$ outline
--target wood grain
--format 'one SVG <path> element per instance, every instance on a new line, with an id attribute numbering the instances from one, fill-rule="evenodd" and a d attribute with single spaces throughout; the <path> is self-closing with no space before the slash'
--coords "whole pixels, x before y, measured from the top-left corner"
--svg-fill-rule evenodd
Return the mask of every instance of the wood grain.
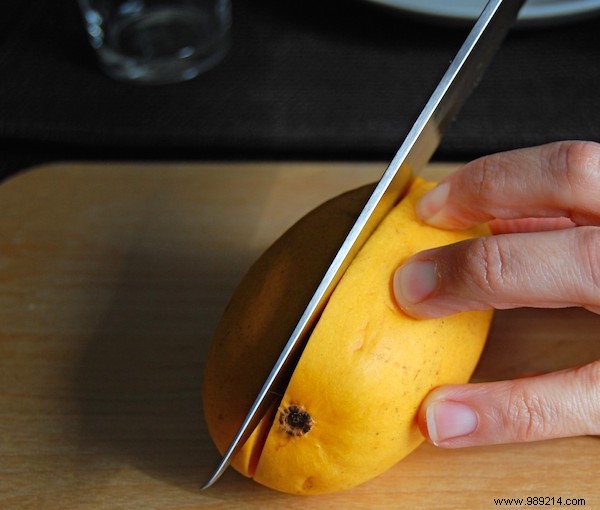
<path id="1" fill-rule="evenodd" d="M 587 507 L 600 507 L 600 440 L 586 437 L 527 444 L 444 451 L 425 445 L 380 478 L 348 492 L 305 499 L 272 492 L 230 471 L 211 491 L 197 491 L 218 458 L 204 427 L 199 395 L 204 356 L 211 334 L 236 283 L 261 251 L 300 216 L 329 197 L 378 178 L 385 166 L 380 164 L 255 164 L 151 165 L 53 165 L 24 173 L 0 185 L 0 509 L 151 509 L 352 508 L 493 508 L 493 498 L 539 496 L 585 498 Z M 497 313 L 487 348 L 474 378 L 493 380 L 576 365 L 600 358 L 600 317 L 579 310 L 512 310 Z M 448 166 L 431 167 L 430 177 L 449 171 Z"/>

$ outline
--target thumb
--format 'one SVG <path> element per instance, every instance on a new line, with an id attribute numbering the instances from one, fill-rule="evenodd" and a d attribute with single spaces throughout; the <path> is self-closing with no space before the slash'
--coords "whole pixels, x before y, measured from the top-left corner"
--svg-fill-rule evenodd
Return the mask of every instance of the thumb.
<path id="1" fill-rule="evenodd" d="M 434 445 L 450 448 L 481 445 L 527 442 L 562 437 L 600 434 L 600 359 L 585 366 L 552 373 L 509 381 L 445 386 L 433 390 L 422 403 L 418 418 L 421 431 Z"/>

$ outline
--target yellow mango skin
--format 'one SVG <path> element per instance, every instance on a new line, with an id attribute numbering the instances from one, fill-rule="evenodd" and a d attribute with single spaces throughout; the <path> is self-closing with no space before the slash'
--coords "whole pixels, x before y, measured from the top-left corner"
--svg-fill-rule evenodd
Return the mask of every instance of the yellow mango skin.
<path id="1" fill-rule="evenodd" d="M 454 242 L 485 233 L 480 231 L 442 231 L 425 225 L 416 219 L 415 202 L 431 185 L 417 183 L 406 198 L 387 216 L 359 253 L 336 288 L 309 340 L 280 404 L 280 412 L 290 406 L 301 406 L 315 422 L 309 432 L 299 436 L 288 435 L 276 417 L 264 445 L 254 477 L 257 482 L 275 489 L 296 494 L 316 494 L 346 489 L 366 481 L 389 469 L 424 440 L 415 423 L 418 407 L 429 391 L 438 385 L 468 382 L 482 352 L 492 318 L 492 311 L 463 313 L 439 319 L 415 320 L 400 312 L 392 296 L 391 279 L 394 270 L 408 257 L 418 251 Z"/>
<path id="2" fill-rule="evenodd" d="M 415 420 L 418 407 L 431 388 L 442 384 L 467 382 L 480 356 L 491 321 L 492 312 L 471 312 L 440 319 L 420 321 L 409 318 L 398 309 L 391 294 L 391 279 L 394 269 L 416 251 L 484 234 L 484 230 L 443 231 L 424 225 L 415 218 L 415 201 L 432 185 L 417 181 L 406 198 L 390 212 L 354 260 L 334 292 L 311 337 L 281 401 L 280 412 L 295 404 L 309 413 L 314 423 L 309 432 L 298 436 L 287 435 L 279 423 L 279 413 L 266 417 L 232 464 L 238 471 L 273 489 L 296 494 L 317 494 L 350 488 L 380 474 L 399 461 L 423 441 Z M 328 202 L 298 222 L 257 261 L 236 290 L 214 336 L 207 359 L 203 389 L 204 411 L 210 434 L 221 453 L 225 450 L 329 262 L 371 190 L 362 188 Z"/>
<path id="3" fill-rule="evenodd" d="M 205 420 L 211 437 L 222 455 L 228 446 L 283 348 L 328 266 L 371 193 L 374 186 L 369 185 L 341 195 L 324 203 L 304 216 L 269 247 L 251 267 L 236 288 L 212 338 L 204 368 L 204 377 L 202 393 Z M 247 477 L 252 475 L 265 435 L 257 430 L 233 460 L 232 466 Z M 267 433 L 272 423 L 264 419 L 259 427 Z"/>

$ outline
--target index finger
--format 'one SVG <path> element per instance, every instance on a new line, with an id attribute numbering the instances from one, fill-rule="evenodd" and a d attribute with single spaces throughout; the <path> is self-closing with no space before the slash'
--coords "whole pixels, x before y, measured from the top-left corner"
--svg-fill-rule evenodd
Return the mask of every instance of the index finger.
<path id="1" fill-rule="evenodd" d="M 512 220 L 523 218 L 567 218 L 577 225 L 600 225 L 600 144 L 594 142 L 568 141 L 553 143 L 531 148 L 515 150 L 484 157 L 471 162 L 449 176 L 421 199 L 417 206 L 417 212 L 422 219 L 433 226 L 450 229 L 460 229 L 497 219 Z"/>

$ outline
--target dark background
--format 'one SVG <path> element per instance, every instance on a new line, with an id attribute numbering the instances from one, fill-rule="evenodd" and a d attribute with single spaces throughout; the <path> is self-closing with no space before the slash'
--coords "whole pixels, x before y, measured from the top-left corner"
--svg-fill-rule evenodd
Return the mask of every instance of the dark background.
<path id="1" fill-rule="evenodd" d="M 191 82 L 161 86 L 142 86 L 116 82 L 102 75 L 86 37 L 76 1 L 4 0 L 0 20 L 0 179 L 32 165 L 59 160 L 268 160 L 279 159 L 312 160 L 390 159 L 468 32 L 468 27 L 431 24 L 361 0 L 284 2 L 273 0 L 233 0 L 233 47 L 224 62 Z M 482 82 L 443 141 L 434 158 L 449 160 L 469 159 L 490 152 L 562 139 L 600 139 L 600 17 L 591 17 L 581 23 L 513 31 Z"/>

